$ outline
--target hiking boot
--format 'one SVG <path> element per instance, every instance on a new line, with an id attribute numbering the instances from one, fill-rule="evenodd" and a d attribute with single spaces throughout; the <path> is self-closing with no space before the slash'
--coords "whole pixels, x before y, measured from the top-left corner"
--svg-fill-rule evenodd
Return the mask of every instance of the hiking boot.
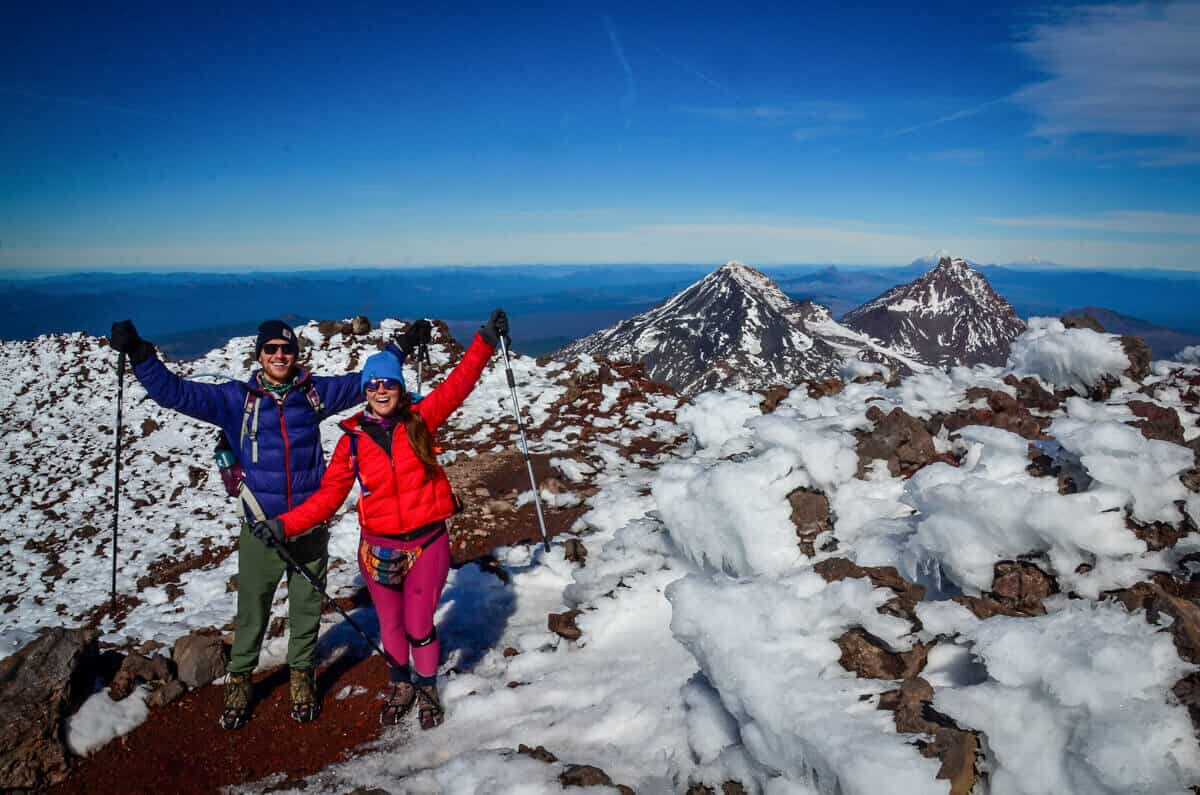
<path id="1" fill-rule="evenodd" d="M 291 716 L 297 721 L 302 723 L 314 721 L 320 715 L 320 703 L 316 694 L 315 671 L 311 668 L 293 668 L 290 672 L 290 678 Z"/>
<path id="2" fill-rule="evenodd" d="M 431 729 L 441 724 L 444 719 L 444 710 L 441 704 L 436 685 L 424 685 L 417 687 L 418 715 L 419 724 L 423 730 Z"/>
<path id="3" fill-rule="evenodd" d="M 392 681 L 386 695 L 386 699 L 380 714 L 380 723 L 386 726 L 399 724 L 412 708 L 416 698 L 416 689 L 410 681 Z"/>
<path id="4" fill-rule="evenodd" d="M 248 721 L 250 717 L 250 703 L 252 692 L 251 673 L 230 673 L 223 693 L 223 707 L 219 722 L 220 726 L 227 730 L 234 730 L 243 727 Z"/>

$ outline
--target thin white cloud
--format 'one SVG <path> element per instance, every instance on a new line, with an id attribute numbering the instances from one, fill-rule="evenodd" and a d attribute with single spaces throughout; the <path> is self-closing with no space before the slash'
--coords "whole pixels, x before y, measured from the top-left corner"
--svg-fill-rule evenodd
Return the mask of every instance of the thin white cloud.
<path id="1" fill-rule="evenodd" d="M 1053 15 L 1049 21 L 1034 25 L 1018 46 L 1049 78 L 1018 91 L 1014 98 L 1038 115 L 1035 134 L 1052 138 L 1087 133 L 1200 137 L 1200 2 L 1163 2 L 1072 7 Z"/>
<path id="2" fill-rule="evenodd" d="M 613 21 L 606 15 L 602 15 L 602 20 L 609 38 L 614 54 L 621 66 L 624 74 L 626 86 L 626 92 L 622 100 L 622 105 L 627 112 L 631 109 L 636 100 L 636 86 L 632 69 L 625 55 L 621 40 Z"/>
<path id="3" fill-rule="evenodd" d="M 1151 168 L 1166 168 L 1200 164 L 1200 150 L 1159 150 L 1139 150 L 1135 154 L 1140 166 Z"/>
<path id="4" fill-rule="evenodd" d="M 906 127 L 889 133 L 888 137 L 902 136 L 952 122 L 978 115 L 994 105 L 1008 98 L 998 98 L 980 104 L 959 110 L 935 119 Z"/>
<path id="5" fill-rule="evenodd" d="M 992 217 L 980 218 L 981 222 L 989 225 L 1013 228 L 1057 230 L 1082 230 L 1134 234 L 1159 235 L 1180 235 L 1200 237 L 1200 214 L 1147 211 L 1122 210 L 1105 212 L 1087 216 L 1050 216 Z"/>
<path id="6" fill-rule="evenodd" d="M 808 122 L 819 122 L 835 125 L 850 123 L 865 118 L 862 109 L 840 103 L 820 101 L 806 101 L 789 103 L 729 106 L 686 106 L 679 109 L 683 113 L 733 122 L 749 122 L 786 125 Z"/>

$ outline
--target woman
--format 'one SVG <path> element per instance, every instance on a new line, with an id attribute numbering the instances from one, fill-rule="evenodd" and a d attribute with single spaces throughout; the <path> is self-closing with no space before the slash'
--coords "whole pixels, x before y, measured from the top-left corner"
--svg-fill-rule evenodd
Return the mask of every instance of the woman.
<path id="1" fill-rule="evenodd" d="M 358 562 L 378 614 L 383 647 L 388 656 L 390 688 L 380 718 L 384 725 L 398 724 L 419 700 L 418 717 L 423 730 L 440 725 L 444 712 L 436 689 L 439 650 L 433 618 L 449 569 L 450 553 L 445 520 L 454 513 L 457 503 L 446 475 L 437 462 L 432 434 L 472 391 L 502 335 L 507 337 L 508 323 L 504 312 L 498 308 L 478 333 L 462 359 L 441 385 L 415 404 L 405 390 L 399 359 L 387 352 L 368 357 L 360 377 L 368 408 L 339 424 L 344 429 L 318 491 L 296 508 L 255 526 L 255 534 L 270 542 L 290 539 L 331 518 L 357 480 L 361 491 L 358 510 L 361 533 Z"/>

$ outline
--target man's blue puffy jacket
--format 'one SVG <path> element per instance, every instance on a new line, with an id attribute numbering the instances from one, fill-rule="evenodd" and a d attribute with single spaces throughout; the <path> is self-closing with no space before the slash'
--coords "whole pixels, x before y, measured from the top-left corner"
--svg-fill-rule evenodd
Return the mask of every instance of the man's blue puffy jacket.
<path id="1" fill-rule="evenodd" d="M 363 401 L 358 372 L 332 377 L 315 376 L 302 370 L 281 406 L 272 394 L 259 389 L 256 372 L 248 381 L 211 384 L 188 381 L 171 372 L 155 355 L 133 368 L 134 373 L 152 399 L 162 406 L 218 426 L 225 432 L 244 470 L 246 484 L 257 499 L 268 517 L 274 517 L 301 503 L 319 487 L 325 466 L 319 431 L 319 419 L 303 388 L 305 381 L 310 379 L 328 416 L 344 411 Z M 252 461 L 250 437 L 242 439 L 242 424 L 247 395 L 250 391 L 257 396 L 259 416 L 257 439 L 258 463 Z M 398 348 L 389 346 L 393 353 L 403 357 Z"/>

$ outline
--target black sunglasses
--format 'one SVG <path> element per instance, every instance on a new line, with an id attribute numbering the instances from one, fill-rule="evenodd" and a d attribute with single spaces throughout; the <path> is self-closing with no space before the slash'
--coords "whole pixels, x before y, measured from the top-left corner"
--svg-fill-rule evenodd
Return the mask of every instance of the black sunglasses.
<path id="1" fill-rule="evenodd" d="M 365 384 L 366 391 L 376 391 L 380 389 L 395 390 L 399 390 L 401 386 L 401 382 L 397 380 L 388 378 L 378 378 L 369 380 Z"/>
<path id="2" fill-rule="evenodd" d="M 262 350 L 269 355 L 273 355 L 278 352 L 291 353 L 290 346 L 288 343 L 266 343 L 262 346 Z"/>

